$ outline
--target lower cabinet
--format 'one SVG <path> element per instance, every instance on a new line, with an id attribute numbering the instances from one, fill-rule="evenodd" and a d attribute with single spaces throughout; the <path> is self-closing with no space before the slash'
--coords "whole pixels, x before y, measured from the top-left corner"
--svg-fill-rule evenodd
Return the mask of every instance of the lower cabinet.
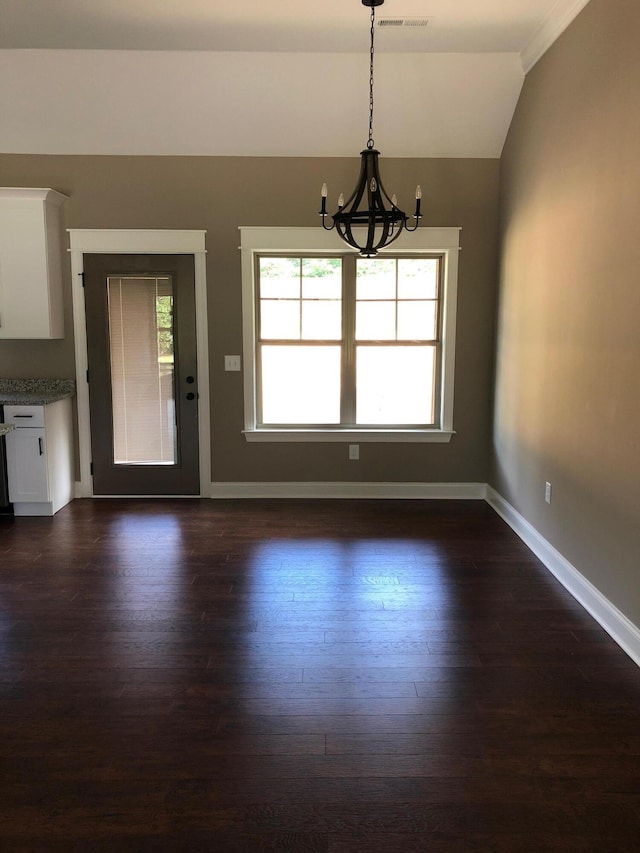
<path id="1" fill-rule="evenodd" d="M 16 429 L 6 435 L 7 474 L 10 499 L 16 516 L 51 516 L 73 498 L 71 401 L 67 398 L 44 406 L 4 406 L 4 422 L 15 424 Z"/>

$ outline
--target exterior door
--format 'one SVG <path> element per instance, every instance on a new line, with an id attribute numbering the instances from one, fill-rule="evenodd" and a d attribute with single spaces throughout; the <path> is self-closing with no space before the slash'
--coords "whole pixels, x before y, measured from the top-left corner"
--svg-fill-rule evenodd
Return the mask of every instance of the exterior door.
<path id="1" fill-rule="evenodd" d="M 84 274 L 88 355 L 93 487 L 94 495 L 195 495 L 200 494 L 195 311 L 194 258 L 189 255 L 111 255 L 89 254 L 84 256 Z"/>

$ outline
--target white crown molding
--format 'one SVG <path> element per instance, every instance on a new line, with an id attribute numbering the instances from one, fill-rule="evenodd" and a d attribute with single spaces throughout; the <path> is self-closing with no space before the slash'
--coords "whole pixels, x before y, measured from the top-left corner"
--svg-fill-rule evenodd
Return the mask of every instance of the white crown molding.
<path id="1" fill-rule="evenodd" d="M 557 0 L 536 32 L 520 53 L 523 71 L 526 75 L 531 69 L 584 8 L 590 0 Z"/>
<path id="2" fill-rule="evenodd" d="M 491 487 L 487 486 L 486 501 L 506 522 L 557 579 L 628 655 L 640 667 L 640 628 L 633 623 L 586 578 L 525 519 L 519 512 Z"/>
<path id="3" fill-rule="evenodd" d="M 486 495 L 486 483 L 404 483 L 370 482 L 212 482 L 210 496 L 215 499 L 258 498 L 290 498 L 311 499 L 315 498 L 396 499 L 484 499 Z"/>

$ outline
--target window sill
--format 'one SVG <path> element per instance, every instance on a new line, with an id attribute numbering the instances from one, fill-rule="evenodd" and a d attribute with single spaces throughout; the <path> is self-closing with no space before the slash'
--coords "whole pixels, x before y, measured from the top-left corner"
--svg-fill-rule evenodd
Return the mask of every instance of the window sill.
<path id="1" fill-rule="evenodd" d="M 352 430 L 346 429 L 339 430 L 317 429 L 256 429 L 254 430 L 244 430 L 243 433 L 247 442 L 345 442 L 364 443 L 368 442 L 385 443 L 449 443 L 456 431 L 432 429 L 423 430 L 383 429 Z"/>

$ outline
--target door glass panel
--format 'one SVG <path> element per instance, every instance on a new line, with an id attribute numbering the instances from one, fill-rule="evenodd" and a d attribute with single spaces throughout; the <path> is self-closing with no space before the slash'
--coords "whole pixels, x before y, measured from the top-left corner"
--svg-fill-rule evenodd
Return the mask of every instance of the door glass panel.
<path id="1" fill-rule="evenodd" d="M 115 465 L 175 465 L 177 436 L 175 413 L 173 283 L 169 276 L 111 276 L 107 278 L 113 421 L 113 460 Z"/>

